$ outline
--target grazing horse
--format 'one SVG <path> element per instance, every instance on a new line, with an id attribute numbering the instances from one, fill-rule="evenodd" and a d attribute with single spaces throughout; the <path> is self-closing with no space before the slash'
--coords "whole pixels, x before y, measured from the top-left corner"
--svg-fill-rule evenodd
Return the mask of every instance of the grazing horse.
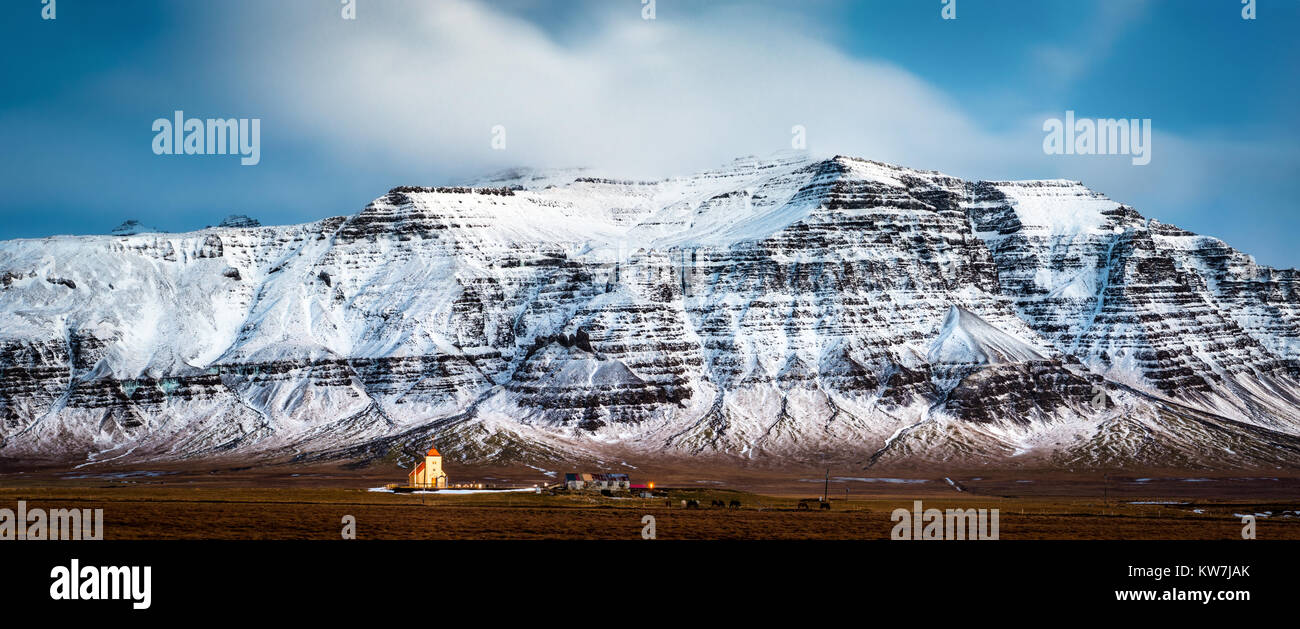
<path id="1" fill-rule="evenodd" d="M 734 499 L 730 501 L 729 507 L 732 508 L 741 508 L 741 502 L 738 500 Z"/>
<path id="2" fill-rule="evenodd" d="M 701 506 L 698 500 L 690 500 L 686 502 L 686 508 L 691 509 L 697 509 Z"/>
<path id="3" fill-rule="evenodd" d="M 711 502 L 711 506 L 714 507 L 724 507 L 726 506 L 724 502 L 720 500 L 712 500 Z"/>

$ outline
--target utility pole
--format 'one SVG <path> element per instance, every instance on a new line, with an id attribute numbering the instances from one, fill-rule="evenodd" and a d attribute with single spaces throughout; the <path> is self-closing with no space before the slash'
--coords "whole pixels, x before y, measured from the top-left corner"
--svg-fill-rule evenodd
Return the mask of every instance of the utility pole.
<path id="1" fill-rule="evenodd" d="M 827 503 L 829 500 L 829 468 L 826 469 L 824 491 L 822 501 Z"/>

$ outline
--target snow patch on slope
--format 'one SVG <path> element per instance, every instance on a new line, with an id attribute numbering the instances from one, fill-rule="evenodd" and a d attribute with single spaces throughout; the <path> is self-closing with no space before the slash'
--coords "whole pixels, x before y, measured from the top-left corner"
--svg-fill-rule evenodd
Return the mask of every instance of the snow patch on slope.
<path id="1" fill-rule="evenodd" d="M 1060 180 L 1001 182 L 994 184 L 997 189 L 1011 199 L 1013 208 L 1026 230 L 1044 232 L 1053 235 L 1069 235 L 1073 236 L 1099 233 L 1106 230 L 1107 218 L 1103 213 L 1118 208 L 1120 204 L 1086 188 L 1079 182 Z"/>
<path id="2" fill-rule="evenodd" d="M 928 360 L 934 364 L 1000 364 L 1044 360 L 1044 356 L 1030 344 L 1003 331 L 985 321 L 977 315 L 956 305 L 950 307 L 941 331 L 928 350 Z"/>

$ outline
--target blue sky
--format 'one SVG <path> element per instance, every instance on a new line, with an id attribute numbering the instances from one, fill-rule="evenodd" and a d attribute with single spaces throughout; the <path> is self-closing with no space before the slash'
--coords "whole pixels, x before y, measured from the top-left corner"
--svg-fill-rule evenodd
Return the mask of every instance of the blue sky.
<path id="1" fill-rule="evenodd" d="M 1074 178 L 1155 218 L 1222 238 L 1270 265 L 1300 267 L 1294 236 L 1300 228 L 1300 37 L 1300 1 L 1258 0 L 1256 21 L 1241 20 L 1241 0 L 957 0 L 957 20 L 942 20 L 940 0 L 656 1 L 655 21 L 643 20 L 640 0 L 541 1 L 357 0 L 357 20 L 341 20 L 339 0 L 118 1 L 57 0 L 57 20 L 42 21 L 40 0 L 11 0 L 0 6 L 5 91 L 0 106 L 0 238 L 106 232 L 128 217 L 170 231 L 194 230 L 240 212 L 272 225 L 353 213 L 394 185 L 451 183 L 511 166 L 593 166 L 628 176 L 683 174 L 746 154 L 765 154 L 789 148 L 791 125 L 803 125 L 815 153 L 849 154 L 984 179 Z M 1051 156 L 1042 154 L 1042 122 L 1068 110 L 1093 118 L 1150 118 L 1155 131 L 1151 165 L 1138 167 L 1121 156 Z M 154 156 L 152 121 L 179 109 L 192 116 L 261 118 L 261 164 L 241 167 L 236 156 Z M 507 131 L 507 150 L 492 150 L 490 129 L 501 124 Z"/>

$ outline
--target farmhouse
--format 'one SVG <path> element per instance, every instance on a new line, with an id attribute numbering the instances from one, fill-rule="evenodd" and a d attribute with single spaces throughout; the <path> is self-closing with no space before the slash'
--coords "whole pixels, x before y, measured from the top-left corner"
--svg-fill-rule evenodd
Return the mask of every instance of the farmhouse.
<path id="1" fill-rule="evenodd" d="M 564 485 L 566 489 L 575 490 L 630 490 L 631 484 L 627 474 L 616 474 L 566 473 Z"/>
<path id="2" fill-rule="evenodd" d="M 424 461 L 418 464 L 408 475 L 408 485 L 412 487 L 429 488 L 447 488 L 448 479 L 442 468 L 442 457 L 435 446 L 431 447 L 424 457 Z"/>

